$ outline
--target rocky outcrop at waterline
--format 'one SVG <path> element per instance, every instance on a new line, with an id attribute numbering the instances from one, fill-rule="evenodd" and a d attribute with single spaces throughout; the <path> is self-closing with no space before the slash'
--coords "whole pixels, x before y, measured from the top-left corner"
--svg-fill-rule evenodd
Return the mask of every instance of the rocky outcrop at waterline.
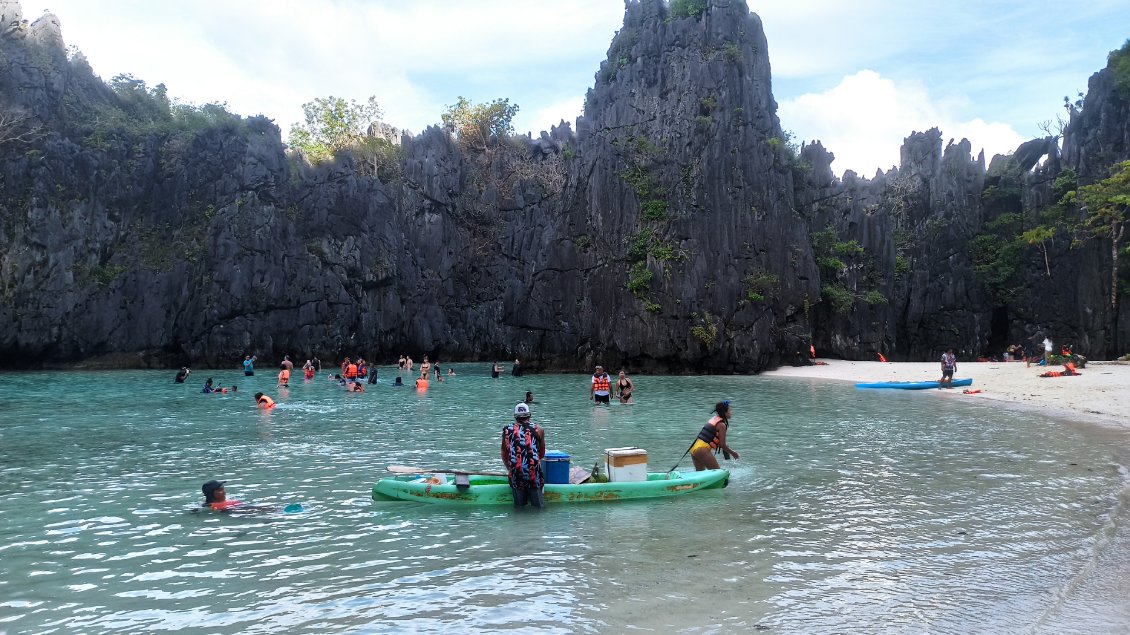
<path id="1" fill-rule="evenodd" d="M 1092 309 L 1087 267 L 1102 265 L 1100 252 L 1055 252 L 1056 277 L 1043 281 L 1043 257 L 1029 252 L 1021 270 L 1041 292 L 1002 303 L 979 280 L 969 244 L 1000 211 L 985 203 L 992 172 L 964 141 L 943 146 L 937 130 L 908 136 L 900 168 L 871 178 L 831 176 L 831 154 L 818 144 L 793 149 L 776 115 L 766 40 L 759 20 L 742 2 L 715 2 L 700 15 L 675 16 L 662 1 L 627 2 L 625 20 L 587 96 L 584 117 L 534 138 L 505 139 L 485 149 L 465 150 L 441 127 L 403 138 L 396 170 L 370 175 L 351 154 L 315 168 L 288 154 L 272 121 L 205 108 L 188 114 L 160 110 L 159 89 L 138 95 L 128 83 L 112 88 L 95 76 L 80 54 L 68 56 L 54 16 L 23 23 L 16 2 L 0 1 L 0 109 L 20 114 L 29 138 L 0 145 L 0 363 L 12 366 L 103 359 L 126 365 L 229 364 L 243 354 L 335 357 L 359 352 L 372 359 L 421 350 L 448 360 L 520 357 L 544 368 L 574 368 L 597 361 L 647 370 L 743 372 L 794 362 L 811 341 L 824 354 L 855 358 L 923 358 L 950 344 L 973 356 L 1040 325 L 1082 344 L 1103 345 L 1101 280 L 1093 284 L 1098 303 Z M 1101 124 L 1079 118 L 1064 145 L 1064 163 L 1108 160 L 1081 140 Z M 1060 296 L 1083 308 L 1077 316 L 1047 318 L 1039 299 Z M 1026 180 L 1016 204 L 1043 187 Z"/>

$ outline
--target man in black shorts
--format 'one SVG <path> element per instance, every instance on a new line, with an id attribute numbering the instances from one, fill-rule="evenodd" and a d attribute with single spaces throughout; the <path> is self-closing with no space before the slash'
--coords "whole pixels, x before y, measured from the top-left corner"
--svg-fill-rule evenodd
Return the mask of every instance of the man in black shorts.
<path id="1" fill-rule="evenodd" d="M 590 400 L 594 401 L 594 404 L 610 404 L 611 382 L 610 376 L 605 371 L 601 365 L 597 365 L 591 381 L 590 394 Z"/>

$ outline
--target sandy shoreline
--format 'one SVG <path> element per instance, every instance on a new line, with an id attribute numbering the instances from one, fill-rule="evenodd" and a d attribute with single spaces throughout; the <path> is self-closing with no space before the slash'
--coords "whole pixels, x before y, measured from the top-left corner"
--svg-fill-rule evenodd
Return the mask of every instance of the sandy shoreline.
<path id="1" fill-rule="evenodd" d="M 1039 378 L 1048 368 L 1036 366 L 1028 367 L 1022 362 L 959 362 L 955 378 L 973 378 L 973 384 L 967 390 L 981 390 L 976 394 L 964 394 L 962 388 L 929 391 L 945 398 L 994 400 L 1008 403 L 1012 407 L 1039 410 L 1054 416 L 1097 422 L 1130 431 L 1130 363 L 1116 362 L 1090 362 L 1079 377 Z M 809 378 L 858 382 L 904 381 L 936 381 L 941 375 L 939 362 L 902 362 L 894 363 L 835 360 L 824 360 L 828 365 L 785 367 L 763 374 L 770 377 Z M 1050 369 L 1062 371 L 1061 365 Z"/>

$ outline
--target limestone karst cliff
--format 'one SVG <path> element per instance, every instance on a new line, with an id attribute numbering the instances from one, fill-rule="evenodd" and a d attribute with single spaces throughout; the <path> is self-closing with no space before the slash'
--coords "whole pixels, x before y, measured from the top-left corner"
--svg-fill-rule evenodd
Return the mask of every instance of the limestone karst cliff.
<path id="1" fill-rule="evenodd" d="M 393 175 L 365 176 L 349 154 L 316 169 L 289 156 L 272 121 L 205 109 L 182 121 L 97 78 L 80 54 L 68 56 L 58 22 L 50 15 L 25 24 L 15 1 L 2 0 L 0 12 L 0 108 L 19 115 L 29 137 L 0 146 L 0 364 L 13 366 L 94 361 L 115 365 L 229 364 L 242 355 L 362 354 L 380 360 L 404 351 L 427 352 L 448 360 L 521 357 L 543 368 L 573 368 L 596 361 L 647 370 L 745 372 L 793 362 L 812 340 L 823 354 L 865 359 L 930 357 L 950 344 L 971 357 L 1042 327 L 1095 350 L 1105 346 L 1102 282 L 1088 272 L 1103 265 L 1103 249 L 1052 241 L 1055 277 L 1042 279 L 1043 257 L 1026 252 L 1017 281 L 1033 291 L 1002 300 L 985 287 L 969 245 L 998 214 L 984 194 L 997 177 L 964 141 L 945 145 L 936 129 L 908 136 L 899 169 L 867 179 L 851 174 L 833 179 L 829 151 L 816 143 L 794 152 L 780 126 L 771 89 L 769 50 L 759 19 L 742 2 L 716 1 L 701 15 L 675 18 L 661 0 L 633 0 L 587 95 L 584 117 L 532 139 L 511 140 L 488 152 L 466 152 L 439 126 L 402 140 L 402 161 Z M 1091 179 L 1113 160 L 1128 156 L 1126 105 L 1099 74 L 1066 135 L 1062 159 L 1054 142 L 1031 151 L 1054 156 L 1022 178 L 1015 205 L 1034 207 L 1064 163 Z M 1072 311 L 1048 309 L 1049 296 Z"/>

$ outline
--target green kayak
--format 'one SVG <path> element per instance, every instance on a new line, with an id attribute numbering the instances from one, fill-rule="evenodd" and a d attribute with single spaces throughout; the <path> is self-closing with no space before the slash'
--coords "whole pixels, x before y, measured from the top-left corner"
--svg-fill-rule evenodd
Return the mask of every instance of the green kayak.
<path id="1" fill-rule="evenodd" d="M 576 503 L 658 498 L 682 495 L 704 490 L 722 488 L 728 484 L 729 471 L 720 469 L 693 472 L 649 473 L 647 481 L 570 484 L 545 484 L 543 494 L 545 503 Z M 383 478 L 373 486 L 372 495 L 374 501 L 411 501 L 441 504 L 501 505 L 514 503 L 507 479 L 501 476 L 469 476 L 469 486 L 458 487 L 453 476 L 444 474 L 429 475 L 398 476 Z"/>

